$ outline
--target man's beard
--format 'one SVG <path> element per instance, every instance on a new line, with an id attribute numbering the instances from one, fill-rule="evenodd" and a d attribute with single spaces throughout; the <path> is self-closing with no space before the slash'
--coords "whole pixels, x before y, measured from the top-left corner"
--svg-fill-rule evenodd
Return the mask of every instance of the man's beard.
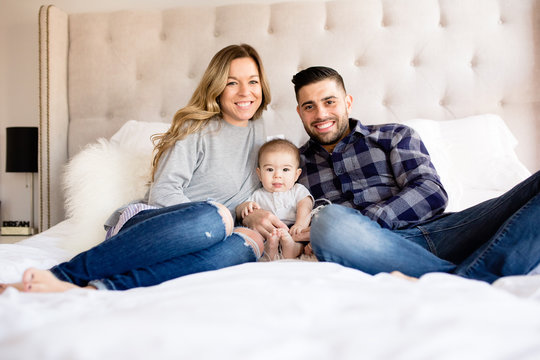
<path id="1" fill-rule="evenodd" d="M 316 142 L 322 145 L 332 145 L 337 143 L 343 138 L 349 127 L 348 117 L 344 117 L 340 120 L 336 120 L 334 125 L 340 126 L 335 133 L 323 134 L 322 135 L 312 131 L 310 128 L 305 128 L 306 131 L 311 139 Z M 333 120 L 336 118 L 325 119 L 328 120 Z M 326 135 L 330 136 L 327 139 Z"/>

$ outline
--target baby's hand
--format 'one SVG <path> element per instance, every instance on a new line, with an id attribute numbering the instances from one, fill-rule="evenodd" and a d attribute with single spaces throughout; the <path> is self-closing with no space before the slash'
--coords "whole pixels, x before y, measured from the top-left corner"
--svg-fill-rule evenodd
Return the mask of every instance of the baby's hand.
<path id="1" fill-rule="evenodd" d="M 306 228 L 307 227 L 297 224 L 295 224 L 290 228 L 289 233 L 292 235 L 296 235 L 300 233 L 301 233 L 302 230 Z"/>
<path id="2" fill-rule="evenodd" d="M 256 202 L 250 201 L 245 205 L 245 206 L 242 211 L 242 218 L 244 218 L 245 217 L 256 209 L 260 209 L 260 207 Z"/>

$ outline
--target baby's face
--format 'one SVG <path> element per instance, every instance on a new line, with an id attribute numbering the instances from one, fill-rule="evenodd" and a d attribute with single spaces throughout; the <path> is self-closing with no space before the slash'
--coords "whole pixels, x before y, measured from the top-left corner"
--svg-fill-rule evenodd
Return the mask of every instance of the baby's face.
<path id="1" fill-rule="evenodd" d="M 264 189 L 270 192 L 282 192 L 290 190 L 293 187 L 301 172 L 301 168 L 299 170 L 297 161 L 294 155 L 288 152 L 266 152 L 261 157 L 259 163 L 259 168 L 257 168 L 257 173 Z"/>

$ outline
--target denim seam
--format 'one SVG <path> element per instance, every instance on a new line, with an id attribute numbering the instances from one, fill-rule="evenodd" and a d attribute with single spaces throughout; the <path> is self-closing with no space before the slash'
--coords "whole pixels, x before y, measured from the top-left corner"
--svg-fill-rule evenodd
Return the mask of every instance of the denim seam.
<path id="1" fill-rule="evenodd" d="M 495 239 L 489 243 L 489 246 L 483 251 L 463 270 L 463 274 L 468 275 L 481 263 L 482 263 L 486 256 L 492 249 L 495 246 L 508 234 L 507 227 L 515 223 L 515 222 L 520 216 L 523 211 L 529 207 L 529 202 L 521 208 L 512 216 L 510 221 L 505 225 L 502 231 L 498 232 L 494 235 Z"/>
<path id="2" fill-rule="evenodd" d="M 416 227 L 421 231 L 424 238 L 429 248 L 431 253 L 432 253 L 436 256 L 438 256 L 436 248 L 433 242 L 430 237 L 430 232 L 424 229 L 424 228 L 420 226 Z"/>

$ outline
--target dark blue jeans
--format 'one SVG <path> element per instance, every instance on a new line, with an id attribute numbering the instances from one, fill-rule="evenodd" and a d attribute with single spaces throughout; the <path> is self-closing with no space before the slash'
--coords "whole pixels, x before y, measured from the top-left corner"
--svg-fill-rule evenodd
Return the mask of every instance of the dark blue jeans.
<path id="1" fill-rule="evenodd" d="M 356 210 L 336 205 L 325 206 L 312 220 L 311 239 L 313 250 L 319 260 L 336 262 L 372 274 L 397 270 L 412 276 L 420 276 L 429 272 L 445 272 L 454 273 L 464 277 L 492 282 L 503 276 L 527 274 L 540 263 L 540 173 L 539 171 L 501 196 L 484 202 L 460 212 L 445 214 L 409 229 L 395 230 L 384 229 Z"/>
<path id="2" fill-rule="evenodd" d="M 76 256 L 69 261 L 53 267 L 51 271 L 58 279 L 82 286 L 87 286 L 91 281 L 93 285 L 113 290 L 122 290 L 138 287 L 155 285 L 171 279 L 190 274 L 222 268 L 256 260 L 255 254 L 251 246 L 246 245 L 244 238 L 236 233 L 226 237 L 225 226 L 217 208 L 208 202 L 193 202 L 164 208 L 142 211 L 129 220 L 122 228 L 118 234 L 91 249 Z"/>

